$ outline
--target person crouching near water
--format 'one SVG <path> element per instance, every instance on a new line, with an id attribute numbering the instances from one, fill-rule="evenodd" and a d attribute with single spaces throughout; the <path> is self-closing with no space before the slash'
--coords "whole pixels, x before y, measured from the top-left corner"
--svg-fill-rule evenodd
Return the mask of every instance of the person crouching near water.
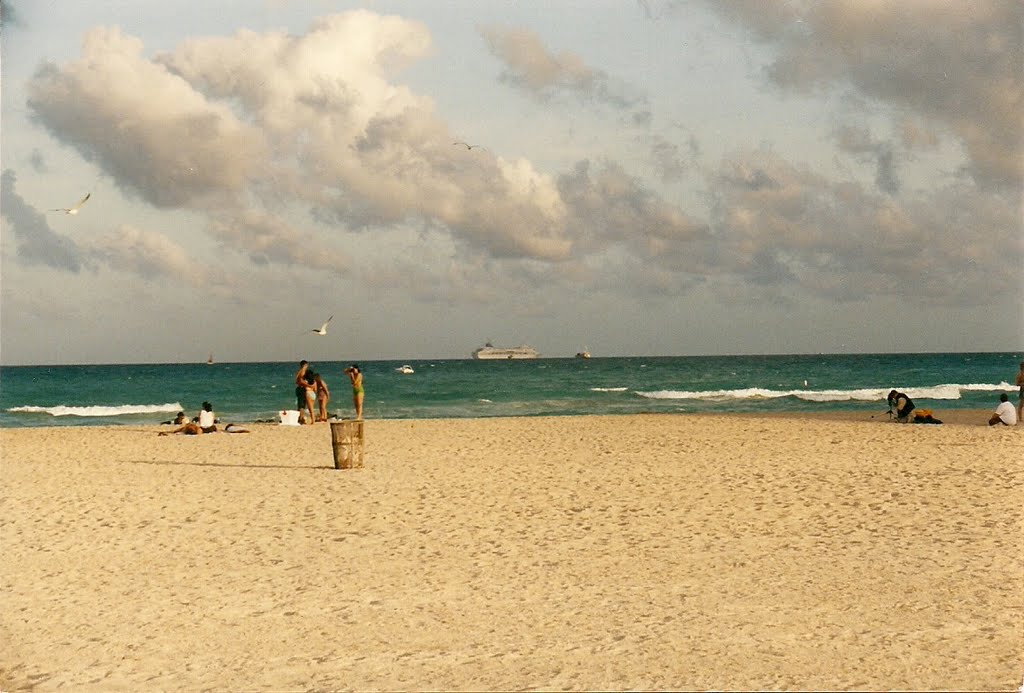
<path id="1" fill-rule="evenodd" d="M 1009 397 L 1006 393 L 1002 393 L 1000 397 L 1000 403 L 987 423 L 991 426 L 1001 424 L 1009 426 L 1016 426 L 1018 421 L 1016 409 L 1009 401 Z"/>
<path id="2" fill-rule="evenodd" d="M 353 393 L 353 401 L 356 419 L 360 421 L 363 417 L 363 403 L 364 397 L 363 378 L 358 364 L 353 364 L 349 367 L 345 368 L 343 372 L 349 376 L 352 385 Z"/>
<path id="3" fill-rule="evenodd" d="M 889 413 L 894 416 L 897 422 L 904 423 L 908 421 L 909 417 L 915 406 L 912 400 L 904 393 L 899 392 L 895 390 L 891 390 L 887 398 L 889 409 Z"/>

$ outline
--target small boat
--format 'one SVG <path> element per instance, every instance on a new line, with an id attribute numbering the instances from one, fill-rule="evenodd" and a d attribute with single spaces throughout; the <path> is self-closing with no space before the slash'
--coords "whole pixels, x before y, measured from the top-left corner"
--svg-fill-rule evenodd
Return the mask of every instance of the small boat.
<path id="1" fill-rule="evenodd" d="M 206 363 L 208 364 L 206 365 L 213 365 L 214 363 L 213 357 L 211 352 Z"/>
<path id="2" fill-rule="evenodd" d="M 410 365 L 406 364 L 395 369 L 397 373 L 406 374 L 413 374 L 415 371 Z"/>
<path id="3" fill-rule="evenodd" d="M 590 359 L 591 357 L 590 351 L 584 350 L 576 353 L 575 358 L 582 359 Z"/>

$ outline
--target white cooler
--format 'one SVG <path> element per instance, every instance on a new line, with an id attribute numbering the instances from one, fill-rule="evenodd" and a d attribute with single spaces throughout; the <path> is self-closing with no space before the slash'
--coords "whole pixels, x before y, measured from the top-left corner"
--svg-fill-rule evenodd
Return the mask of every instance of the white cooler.
<path id="1" fill-rule="evenodd" d="M 300 412 L 297 410 L 283 410 L 279 412 L 280 425 L 299 426 L 299 416 Z"/>

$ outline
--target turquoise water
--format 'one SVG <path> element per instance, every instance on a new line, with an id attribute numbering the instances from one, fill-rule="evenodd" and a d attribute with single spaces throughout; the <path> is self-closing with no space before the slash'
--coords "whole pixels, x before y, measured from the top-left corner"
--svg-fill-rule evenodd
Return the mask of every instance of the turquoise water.
<path id="1" fill-rule="evenodd" d="M 998 353 L 672 357 L 639 357 L 505 361 L 443 360 L 409 361 L 416 373 L 404 375 L 396 371 L 403 361 L 364 361 L 365 417 L 388 419 L 610 414 L 653 412 L 754 412 L 856 410 L 886 411 L 885 396 L 894 387 L 908 393 L 920 407 L 936 409 L 994 408 L 1000 392 L 1017 393 L 1013 383 L 1022 354 Z M 266 363 L 162 364 L 0 367 L 0 427 L 83 425 L 154 424 L 170 419 L 180 409 L 193 416 L 205 400 L 212 402 L 221 422 L 275 421 L 281 409 L 294 409 L 293 378 L 298 362 Z M 313 363 L 331 388 L 330 413 L 352 416 L 351 392 L 342 362 Z"/>

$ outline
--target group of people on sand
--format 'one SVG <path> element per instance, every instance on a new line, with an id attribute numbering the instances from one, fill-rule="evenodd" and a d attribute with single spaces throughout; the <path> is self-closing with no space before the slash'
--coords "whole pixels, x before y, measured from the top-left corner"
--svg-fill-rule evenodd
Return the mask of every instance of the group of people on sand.
<path id="1" fill-rule="evenodd" d="M 164 423 L 178 425 L 181 426 L 173 431 L 161 431 L 158 435 L 162 436 L 179 434 L 188 435 L 195 435 L 218 432 L 218 420 L 213 410 L 212 403 L 204 401 L 198 414 L 192 420 L 188 420 L 183 411 L 179 411 L 175 419 Z M 225 426 L 223 430 L 229 433 L 249 433 L 248 429 L 230 423 Z"/>
<path id="2" fill-rule="evenodd" d="M 1015 409 L 1007 393 L 1001 393 L 999 403 L 987 422 L 991 426 L 999 425 L 1014 426 L 1020 421 L 1024 421 L 1024 361 L 1022 361 L 1014 383 L 1018 389 L 1018 402 Z M 898 422 L 903 423 L 908 421 L 911 414 L 915 408 L 913 401 L 906 394 L 893 389 L 888 395 L 887 399 L 890 415 Z"/>
<path id="3" fill-rule="evenodd" d="M 307 360 L 301 360 L 295 376 L 295 384 L 296 406 L 300 414 L 300 423 L 324 422 L 328 420 L 327 407 L 330 400 L 330 390 L 320 374 L 312 370 Z M 364 396 L 362 375 L 358 364 L 353 364 L 342 371 L 350 378 L 353 392 L 353 402 L 356 419 L 362 419 L 363 400 Z"/>

